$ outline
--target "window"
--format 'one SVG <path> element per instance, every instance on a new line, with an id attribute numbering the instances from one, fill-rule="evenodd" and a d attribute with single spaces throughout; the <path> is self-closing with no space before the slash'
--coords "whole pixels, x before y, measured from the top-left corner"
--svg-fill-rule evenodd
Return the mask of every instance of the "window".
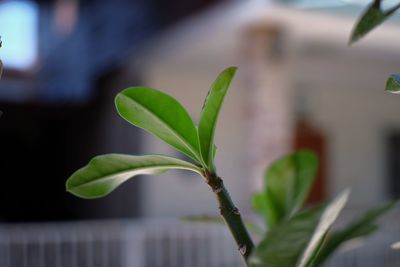
<path id="1" fill-rule="evenodd" d="M 22 71 L 31 68 L 37 59 L 38 43 L 38 8 L 35 3 L 28 1 L 5 1 L 0 3 L 0 33 L 3 42 L 3 46 L 0 50 L 0 56 L 6 68 L 8 68 Z"/>

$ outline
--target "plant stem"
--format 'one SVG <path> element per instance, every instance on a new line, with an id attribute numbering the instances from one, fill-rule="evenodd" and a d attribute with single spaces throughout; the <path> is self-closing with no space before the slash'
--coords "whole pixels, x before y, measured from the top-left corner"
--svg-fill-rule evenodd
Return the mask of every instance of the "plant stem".
<path id="1" fill-rule="evenodd" d="M 251 253 L 254 246 L 251 238 L 245 226 L 238 209 L 234 204 L 231 199 L 229 193 L 225 187 L 222 179 L 215 174 L 212 174 L 206 171 L 205 175 L 206 181 L 213 191 L 216 196 L 217 200 L 219 204 L 220 213 L 229 229 L 236 242 L 238 246 L 239 251 L 243 259 L 247 265 L 247 260 Z"/>

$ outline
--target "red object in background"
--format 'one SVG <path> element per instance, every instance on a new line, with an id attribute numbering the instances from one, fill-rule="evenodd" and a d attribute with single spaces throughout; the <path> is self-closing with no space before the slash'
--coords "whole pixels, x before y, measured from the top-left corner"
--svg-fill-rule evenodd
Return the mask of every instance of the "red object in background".
<path id="1" fill-rule="evenodd" d="M 312 189 L 306 203 L 310 204 L 315 203 L 322 201 L 326 199 L 326 156 L 326 139 L 323 131 L 314 126 L 306 117 L 301 117 L 296 120 L 293 144 L 294 150 L 307 149 L 312 151 L 318 155 L 319 161 L 319 166 L 316 178 Z"/>

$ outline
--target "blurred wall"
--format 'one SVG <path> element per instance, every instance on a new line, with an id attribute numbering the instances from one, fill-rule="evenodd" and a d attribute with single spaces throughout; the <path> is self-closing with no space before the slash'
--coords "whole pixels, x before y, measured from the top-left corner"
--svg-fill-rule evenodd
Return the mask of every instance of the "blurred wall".
<path id="1" fill-rule="evenodd" d="M 399 68 L 400 64 L 396 59 L 400 56 L 400 52 L 388 50 L 384 47 L 355 47 L 351 49 L 344 47 L 330 45 L 322 40 L 311 40 L 298 45 L 293 63 L 293 78 L 292 89 L 295 95 L 300 92 L 309 98 L 310 109 L 315 124 L 323 128 L 327 134 L 328 143 L 329 171 L 329 190 L 330 194 L 336 193 L 345 187 L 352 187 L 352 200 L 355 205 L 359 205 L 381 201 L 388 198 L 387 161 L 387 138 L 391 130 L 400 128 L 399 113 L 400 109 L 398 96 L 384 92 L 385 81 L 388 75 Z"/>

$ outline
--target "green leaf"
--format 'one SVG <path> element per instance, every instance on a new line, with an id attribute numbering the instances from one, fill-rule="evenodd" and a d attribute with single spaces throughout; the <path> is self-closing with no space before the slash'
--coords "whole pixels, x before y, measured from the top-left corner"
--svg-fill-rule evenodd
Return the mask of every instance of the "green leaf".
<path id="1" fill-rule="evenodd" d="M 313 233 L 322 211 L 321 209 L 312 209 L 297 213 L 294 217 L 270 230 L 250 257 L 249 261 L 250 267 L 294 267 Z"/>
<path id="2" fill-rule="evenodd" d="M 394 74 L 389 77 L 386 83 L 386 87 L 385 90 L 392 93 L 400 93 L 400 75 Z"/>
<path id="3" fill-rule="evenodd" d="M 124 90 L 116 96 L 115 102 L 119 115 L 132 124 L 153 134 L 161 139 L 173 147 L 187 155 L 196 161 L 201 162 L 201 158 L 198 139 L 197 131 L 191 118 L 187 112 L 177 100 L 164 93 L 154 89 L 143 87 L 132 87 Z"/>
<path id="4" fill-rule="evenodd" d="M 192 171 L 202 175 L 202 171 L 196 166 L 185 161 L 166 156 L 158 155 L 135 156 L 118 154 L 109 154 L 107 155 L 97 156 L 90 161 L 89 164 L 75 172 L 67 181 L 66 185 L 67 191 L 77 196 L 84 198 L 98 198 L 108 194 L 125 181 L 137 175 L 148 175 L 159 174 L 172 169 L 183 169 Z"/>
<path id="5" fill-rule="evenodd" d="M 332 201 L 324 211 L 316 228 L 313 234 L 311 239 L 302 255 L 302 256 L 297 266 L 300 267 L 304 267 L 308 266 L 317 254 L 318 253 L 324 238 L 327 234 L 332 225 L 347 202 L 349 196 L 350 190 L 346 190 L 337 197 Z"/>
<path id="6" fill-rule="evenodd" d="M 217 78 L 212 85 L 209 91 L 203 106 L 199 121 L 198 130 L 200 143 L 201 153 L 202 157 L 207 168 L 212 171 L 216 171 L 213 162 L 213 144 L 214 134 L 218 117 L 219 112 L 225 96 L 231 82 L 237 69 L 236 67 L 231 67 L 224 70 Z"/>
<path id="7" fill-rule="evenodd" d="M 263 217 L 264 221 L 267 226 L 269 225 L 270 215 L 268 211 L 272 209 L 272 207 L 270 207 L 270 202 L 268 197 L 269 196 L 263 193 L 265 192 L 257 192 L 252 194 L 251 199 L 251 204 L 253 208 L 259 215 Z"/>
<path id="8" fill-rule="evenodd" d="M 383 11 L 380 5 L 380 1 L 376 1 L 369 5 L 357 23 L 352 32 L 349 43 L 352 44 L 360 39 L 377 26 L 379 25 L 391 16 L 394 12 L 400 8 L 400 4 L 397 5 L 385 11 Z"/>
<path id="9" fill-rule="evenodd" d="M 309 151 L 302 150 L 281 158 L 272 164 L 267 171 L 265 177 L 265 187 L 264 191 L 254 196 L 252 201 L 255 208 L 266 220 L 267 225 L 271 228 L 283 221 L 288 219 L 301 209 L 305 201 L 312 186 L 318 167 L 318 160 L 315 154 Z"/>
<path id="10" fill-rule="evenodd" d="M 331 226 L 346 203 L 349 192 L 345 191 L 329 204 L 326 208 L 320 207 L 301 211 L 297 213 L 290 219 L 281 223 L 269 231 L 266 236 L 256 248 L 249 259 L 250 267 L 302 267 L 309 266 L 313 258 L 317 253 L 323 240 Z"/>
<path id="11" fill-rule="evenodd" d="M 315 262 L 316 266 L 322 266 L 323 263 L 345 242 L 355 238 L 365 237 L 368 236 L 377 230 L 376 220 L 384 214 L 390 210 L 395 207 L 397 202 L 390 202 L 378 207 L 369 210 L 356 219 L 346 227 L 340 230 L 335 232 L 328 237 L 320 252 L 317 256 Z"/>

